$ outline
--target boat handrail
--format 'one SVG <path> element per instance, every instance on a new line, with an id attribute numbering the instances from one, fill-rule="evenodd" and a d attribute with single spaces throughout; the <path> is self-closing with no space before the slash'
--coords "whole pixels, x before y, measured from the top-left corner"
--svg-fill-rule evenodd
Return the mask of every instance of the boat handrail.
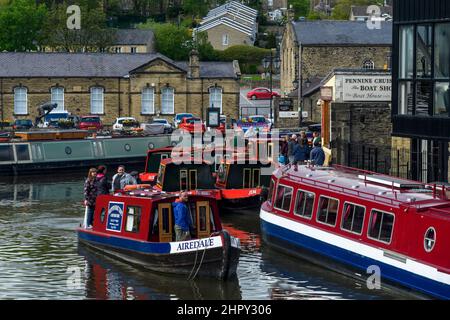
<path id="1" fill-rule="evenodd" d="M 317 181 L 313 179 L 300 177 L 294 175 L 288 174 L 283 176 L 298 182 L 311 184 L 318 187 L 326 188 L 330 190 L 334 190 L 339 192 L 351 194 L 359 197 L 372 200 L 381 202 L 385 205 L 387 200 L 388 204 L 394 205 L 398 206 L 404 202 L 398 199 L 395 191 L 395 199 L 378 195 L 372 194 L 367 192 L 355 190 L 355 189 L 344 187 L 334 184 L 327 182 Z M 386 202 L 382 202 L 383 200 Z"/>

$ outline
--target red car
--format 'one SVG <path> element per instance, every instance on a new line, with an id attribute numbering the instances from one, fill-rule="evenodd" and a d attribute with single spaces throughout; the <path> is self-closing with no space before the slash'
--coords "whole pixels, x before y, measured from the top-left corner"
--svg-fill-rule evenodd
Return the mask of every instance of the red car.
<path id="1" fill-rule="evenodd" d="M 91 115 L 93 116 L 81 116 L 79 120 L 78 127 L 79 129 L 86 130 L 98 131 L 103 129 L 103 125 L 99 116 Z"/>
<path id="2" fill-rule="evenodd" d="M 280 94 L 267 88 L 255 88 L 247 93 L 247 98 L 250 99 L 254 100 L 261 99 L 270 99 L 273 97 L 280 97 Z"/>
<path id="3" fill-rule="evenodd" d="M 190 133 L 194 133 L 194 130 L 198 128 L 201 128 L 201 132 L 204 133 L 206 130 L 205 126 L 201 120 L 202 119 L 194 117 L 190 117 L 188 118 L 183 118 L 180 124 L 179 123 L 179 128 L 180 130 L 184 130 Z"/>

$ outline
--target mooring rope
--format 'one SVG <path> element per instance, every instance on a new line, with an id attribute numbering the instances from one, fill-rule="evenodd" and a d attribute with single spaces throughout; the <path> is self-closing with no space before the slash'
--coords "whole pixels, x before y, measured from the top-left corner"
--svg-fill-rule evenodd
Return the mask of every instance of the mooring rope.
<path id="1" fill-rule="evenodd" d="M 197 248 L 196 252 L 196 256 L 193 268 L 191 271 L 190 276 L 189 274 L 188 280 L 194 280 L 197 275 L 202 265 L 207 248 L 206 245 L 203 249 L 203 252 L 202 257 L 199 264 L 197 269 L 195 273 L 191 279 L 192 272 L 195 268 L 196 263 L 197 259 L 197 255 L 198 255 L 199 248 Z M 213 236 L 214 233 L 210 234 L 209 239 L 212 235 Z"/>

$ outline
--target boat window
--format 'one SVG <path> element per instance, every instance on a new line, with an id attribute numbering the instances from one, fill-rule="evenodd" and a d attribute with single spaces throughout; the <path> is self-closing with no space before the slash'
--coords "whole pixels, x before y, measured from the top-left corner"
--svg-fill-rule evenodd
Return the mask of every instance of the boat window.
<path id="1" fill-rule="evenodd" d="M 376 210 L 372 210 L 370 218 L 369 227 L 369 237 L 376 240 L 390 244 L 391 241 L 394 221 L 394 215 L 392 214 Z"/>
<path id="2" fill-rule="evenodd" d="M 243 169 L 243 188 L 250 188 L 251 186 L 251 169 L 245 168 L 247 169 Z"/>
<path id="3" fill-rule="evenodd" d="M 313 209 L 315 198 L 315 194 L 313 193 L 300 190 L 298 190 L 297 195 L 296 204 L 294 213 L 295 215 L 310 219 L 312 217 Z"/>
<path id="4" fill-rule="evenodd" d="M 12 145 L 1 145 L 0 148 L 0 162 L 4 162 L 9 161 L 7 162 L 14 161 L 14 159 L 13 149 Z"/>
<path id="5" fill-rule="evenodd" d="M 221 164 L 220 165 L 218 171 L 218 182 L 224 184 L 226 183 L 226 176 L 228 167 L 229 166 L 223 163 Z"/>
<path id="6" fill-rule="evenodd" d="M 429 253 L 430 252 L 434 249 L 435 244 L 436 240 L 436 233 L 434 228 L 432 227 L 430 227 L 425 234 L 424 245 L 425 251 Z"/>
<path id="7" fill-rule="evenodd" d="M 260 169 L 253 169 L 253 188 L 255 188 L 259 186 L 260 186 Z"/>
<path id="8" fill-rule="evenodd" d="M 338 210 L 339 202 L 338 200 L 322 196 L 321 195 L 319 202 L 318 210 L 317 221 L 328 225 L 335 226 L 336 224 L 337 214 Z"/>
<path id="9" fill-rule="evenodd" d="M 196 190 L 197 188 L 197 170 L 189 170 L 189 190 Z"/>
<path id="10" fill-rule="evenodd" d="M 154 235 L 158 234 L 158 220 L 159 214 L 158 209 L 155 209 L 155 211 L 153 217 L 153 222 L 151 230 L 151 234 Z"/>
<path id="11" fill-rule="evenodd" d="M 211 232 L 210 227 L 210 219 L 209 221 L 210 215 L 209 216 L 210 209 L 209 202 L 207 201 L 206 201 L 197 202 L 197 237 L 200 238 L 208 237 L 209 236 Z"/>
<path id="12" fill-rule="evenodd" d="M 365 213 L 365 209 L 364 207 L 349 203 L 344 204 L 341 226 L 343 230 L 346 230 L 354 233 L 361 234 L 362 232 L 363 225 Z"/>
<path id="13" fill-rule="evenodd" d="M 158 208 L 159 214 L 159 234 L 160 242 L 171 242 L 172 240 L 172 204 L 170 203 L 162 203 L 164 204 L 159 204 Z"/>
<path id="14" fill-rule="evenodd" d="M 139 231 L 141 219 L 141 208 L 139 207 L 138 207 L 131 206 L 127 207 L 127 216 L 126 231 L 129 232 L 138 233 Z"/>
<path id="15" fill-rule="evenodd" d="M 180 170 L 180 190 L 182 191 L 187 190 L 188 184 L 188 174 L 187 170 Z"/>
<path id="16" fill-rule="evenodd" d="M 201 231 L 205 231 L 207 226 L 206 225 L 206 218 L 207 214 L 206 211 L 206 207 L 202 206 L 200 206 L 199 209 L 199 230 Z"/>
<path id="17" fill-rule="evenodd" d="M 272 203 L 274 187 L 275 183 L 273 179 L 271 179 L 268 193 L 268 202 L 271 204 Z"/>
<path id="18" fill-rule="evenodd" d="M 28 161 L 30 160 L 29 145 L 25 144 L 18 144 L 20 145 L 15 145 L 16 151 L 17 161 Z"/>
<path id="19" fill-rule="evenodd" d="M 103 224 L 105 219 L 106 213 L 106 212 L 105 208 L 102 208 L 100 216 L 101 222 Z"/>
<path id="20" fill-rule="evenodd" d="M 210 208 L 210 219 L 212 227 L 212 231 L 215 232 L 217 231 L 214 218 L 213 211 L 211 207 Z"/>
<path id="21" fill-rule="evenodd" d="M 284 186 L 279 186 L 277 190 L 277 196 L 275 204 L 275 208 L 276 208 L 283 211 L 289 212 L 291 204 L 292 196 L 293 192 L 293 188 Z"/>

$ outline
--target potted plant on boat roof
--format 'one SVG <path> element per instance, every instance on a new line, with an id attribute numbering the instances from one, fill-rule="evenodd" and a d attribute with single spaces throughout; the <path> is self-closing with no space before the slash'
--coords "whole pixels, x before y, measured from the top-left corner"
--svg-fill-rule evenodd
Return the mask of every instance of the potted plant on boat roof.
<path id="1" fill-rule="evenodd" d="M 73 128 L 74 126 L 74 122 L 72 120 L 68 119 L 60 119 L 58 122 L 58 124 L 59 128 L 66 129 Z"/>

